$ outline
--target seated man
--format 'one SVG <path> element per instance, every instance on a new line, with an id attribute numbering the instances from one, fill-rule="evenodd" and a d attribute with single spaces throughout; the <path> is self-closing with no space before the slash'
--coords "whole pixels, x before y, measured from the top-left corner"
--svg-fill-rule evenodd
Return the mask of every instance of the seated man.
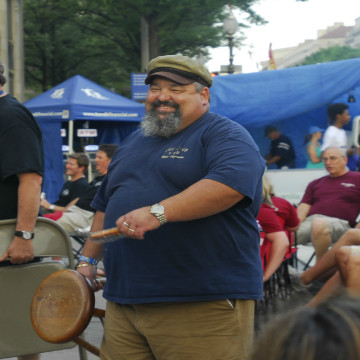
<path id="1" fill-rule="evenodd" d="M 356 220 L 360 210 L 360 173 L 349 171 L 346 166 L 347 160 L 345 153 L 346 149 L 336 148 L 328 148 L 323 153 L 323 160 L 326 170 L 330 174 L 310 182 L 306 189 L 305 193 L 297 209 L 299 217 L 302 222 L 297 233 L 297 238 L 298 244 L 304 244 L 311 241 L 314 247 L 317 261 L 324 255 L 330 245 L 335 242 L 349 229 L 356 226 Z"/>
<path id="2" fill-rule="evenodd" d="M 94 216 L 95 210 L 91 208 L 90 204 L 107 173 L 109 164 L 114 154 L 118 147 L 118 145 L 112 144 L 101 144 L 97 152 L 95 160 L 96 169 L 99 174 L 89 185 L 87 190 L 79 197 L 70 203 L 57 221 L 61 225 L 63 226 L 66 231 L 70 233 L 74 232 L 76 228 L 85 228 L 91 225 Z"/>
<path id="3" fill-rule="evenodd" d="M 74 153 L 68 155 L 68 160 L 66 166 L 66 175 L 70 176 L 70 180 L 65 182 L 57 200 L 52 205 L 45 199 L 41 199 L 40 205 L 46 212 L 50 213 L 58 211 L 64 211 L 66 207 L 73 201 L 81 195 L 82 195 L 89 185 L 87 179 L 84 175 L 89 165 L 89 159 L 86 154 L 82 153 Z"/>
<path id="4" fill-rule="evenodd" d="M 281 169 L 294 168 L 295 166 L 295 153 L 293 145 L 289 137 L 279 132 L 275 126 L 270 125 L 266 127 L 265 132 L 265 136 L 271 140 L 270 152 L 264 157 L 266 161 L 266 165 L 276 164 L 277 167 Z"/>

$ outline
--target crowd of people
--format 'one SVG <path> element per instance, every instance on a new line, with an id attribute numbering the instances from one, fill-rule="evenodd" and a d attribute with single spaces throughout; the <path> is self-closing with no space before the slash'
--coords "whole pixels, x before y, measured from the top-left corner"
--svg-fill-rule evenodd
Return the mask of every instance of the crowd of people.
<path id="1" fill-rule="evenodd" d="M 290 139 L 273 126 L 266 127 L 265 134 L 271 141 L 270 152 L 263 159 L 258 147 L 245 128 L 225 117 L 209 112 L 209 89 L 212 85 L 212 76 L 203 65 L 186 56 L 171 55 L 154 58 L 148 65 L 145 82 L 149 87 L 145 105 L 146 113 L 139 129 L 128 136 L 120 145 L 100 144 L 95 160 L 97 176 L 90 184 L 85 176 L 90 161 L 85 153 L 69 154 L 65 172 L 68 177 L 56 201 L 52 203 L 40 197 L 43 172 L 43 158 L 41 133 L 31 113 L 2 90 L 5 80 L 0 66 L 0 105 L 3 110 L 0 117 L 0 192 L 8 205 L 0 207 L 0 219 L 17 218 L 14 240 L 4 254 L 0 254 L 0 266 L 13 266 L 34 260 L 32 242 L 37 215 L 44 216 L 54 220 L 70 234 L 77 228 L 91 227 L 91 231 L 114 231 L 125 238 L 120 241 L 99 243 L 87 239 L 77 270 L 93 284 L 94 291 L 102 290 L 107 303 L 101 359 L 288 359 L 321 359 L 323 343 L 338 338 L 338 347 L 344 346 L 344 359 L 358 359 L 360 354 L 356 340 L 360 331 L 357 270 L 360 264 L 360 232 L 358 228 L 360 208 L 360 174 L 348 169 L 348 157 L 355 153 L 348 148 L 343 128 L 350 120 L 347 105 L 334 103 L 327 109 L 332 125 L 325 130 L 312 125 L 305 142 L 308 159 L 307 168 L 324 168 L 328 174 L 309 183 L 300 204 L 295 205 L 275 194 L 265 174 L 266 165 L 276 164 L 277 168 L 295 168 L 295 151 Z M 299 244 L 311 243 L 315 250 L 317 264 L 301 274 L 292 268 L 293 286 L 305 290 L 316 281 L 322 281 L 322 288 L 305 307 L 288 315 L 276 325 L 283 333 L 270 330 L 253 350 L 255 302 L 262 299 L 264 283 L 268 282 L 293 249 L 295 233 Z M 98 261 L 103 261 L 107 280 L 105 285 L 95 281 Z M 24 358 L 37 360 L 40 355 L 36 354 Z M 22 142 L 14 142 L 15 132 Z"/>
<path id="2" fill-rule="evenodd" d="M 335 103 L 328 106 L 327 111 L 328 121 L 329 125 L 326 130 L 314 125 L 310 126 L 305 136 L 303 152 L 304 151 L 306 158 L 306 163 L 304 167 L 310 169 L 320 169 L 324 168 L 324 164 L 322 160 L 322 152 L 329 147 L 343 148 L 348 159 L 347 167 L 353 171 L 359 171 L 360 165 L 360 159 L 358 150 L 353 147 L 348 148 L 348 141 L 346 132 L 343 128 L 350 122 L 351 118 L 348 105 L 343 103 Z M 296 155 L 295 148 L 290 138 L 282 133 L 273 125 L 270 125 L 265 128 L 265 136 L 271 140 L 269 153 L 265 157 L 267 166 L 273 165 L 280 169 L 288 169 L 295 168 Z"/>

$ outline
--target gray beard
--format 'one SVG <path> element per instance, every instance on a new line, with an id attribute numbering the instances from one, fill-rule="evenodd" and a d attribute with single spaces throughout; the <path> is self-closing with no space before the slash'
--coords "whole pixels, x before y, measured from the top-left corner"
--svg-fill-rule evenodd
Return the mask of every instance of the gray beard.
<path id="1" fill-rule="evenodd" d="M 165 119 L 159 119 L 154 108 L 153 108 L 146 113 L 140 126 L 142 129 L 144 136 L 159 136 L 168 138 L 172 136 L 179 131 L 182 125 L 182 115 L 179 109 L 176 108 L 175 112 L 168 114 Z"/>

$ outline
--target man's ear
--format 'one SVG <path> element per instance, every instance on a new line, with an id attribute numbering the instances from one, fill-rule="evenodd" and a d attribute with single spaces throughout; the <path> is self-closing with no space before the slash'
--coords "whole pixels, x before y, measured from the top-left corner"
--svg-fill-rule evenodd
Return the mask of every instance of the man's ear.
<path id="1" fill-rule="evenodd" d="M 209 103 L 210 95 L 209 88 L 207 87 L 205 87 L 200 90 L 200 95 L 202 100 L 202 104 L 205 105 L 207 105 Z"/>

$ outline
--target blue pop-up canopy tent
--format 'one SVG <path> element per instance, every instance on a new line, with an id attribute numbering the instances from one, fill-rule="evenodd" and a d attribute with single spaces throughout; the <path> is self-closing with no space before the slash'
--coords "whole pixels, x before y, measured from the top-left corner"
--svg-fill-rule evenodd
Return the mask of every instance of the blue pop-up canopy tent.
<path id="1" fill-rule="evenodd" d="M 76 75 L 51 89 L 28 101 L 24 105 L 31 111 L 41 127 L 43 134 L 45 157 L 45 174 L 43 184 L 43 190 L 50 201 L 54 201 L 57 197 L 63 183 L 63 169 L 62 146 L 61 129 L 64 122 L 68 122 L 68 134 L 69 152 L 73 147 L 73 135 L 74 121 L 92 121 L 91 126 L 98 130 L 97 143 L 119 143 L 130 133 L 136 129 L 145 111 L 144 105 L 133 101 L 117 94 L 79 75 Z"/>
<path id="2" fill-rule="evenodd" d="M 224 115 L 246 127 L 249 131 L 260 148 L 262 155 L 267 155 L 269 148 L 269 140 L 264 137 L 264 128 L 270 124 L 277 126 L 280 131 L 290 137 L 296 150 L 297 157 L 296 161 L 297 167 L 304 167 L 306 163 L 304 139 L 309 127 L 314 124 L 324 129 L 328 126 L 326 108 L 330 103 L 339 102 L 347 103 L 352 117 L 360 115 L 360 58 L 341 61 L 331 62 L 285 69 L 246 74 L 238 74 L 222 76 L 216 76 L 211 91 L 211 111 Z M 349 94 L 354 96 L 355 102 L 348 103 Z M 351 130 L 351 123 L 347 129 Z"/>

